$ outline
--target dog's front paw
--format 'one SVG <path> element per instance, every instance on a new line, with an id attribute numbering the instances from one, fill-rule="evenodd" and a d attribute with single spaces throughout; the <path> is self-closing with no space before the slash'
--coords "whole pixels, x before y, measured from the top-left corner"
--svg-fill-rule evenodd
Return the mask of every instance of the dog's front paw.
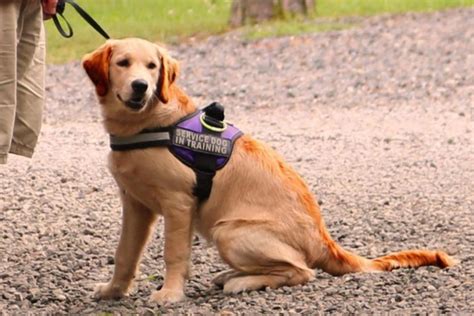
<path id="1" fill-rule="evenodd" d="M 173 290 L 165 289 L 163 288 L 162 290 L 156 291 L 153 292 L 150 297 L 150 301 L 161 304 L 173 303 L 178 302 L 184 299 L 185 297 L 184 292 L 181 290 Z"/>
<path id="2" fill-rule="evenodd" d="M 119 299 L 124 297 L 127 295 L 127 291 L 124 290 L 117 286 L 115 286 L 109 282 L 110 283 L 100 283 L 96 285 L 94 293 L 94 298 L 99 300 L 102 299 Z"/>

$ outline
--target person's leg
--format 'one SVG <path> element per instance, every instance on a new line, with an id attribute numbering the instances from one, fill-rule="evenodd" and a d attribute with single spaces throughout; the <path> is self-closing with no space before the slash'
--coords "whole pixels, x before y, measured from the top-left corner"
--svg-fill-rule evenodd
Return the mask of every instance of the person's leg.
<path id="1" fill-rule="evenodd" d="M 19 19 L 17 55 L 17 103 L 12 143 L 9 152 L 28 157 L 32 156 L 40 132 L 44 102 L 45 72 L 45 47 L 44 30 L 41 5 L 39 1 L 27 1 L 26 5 L 21 11 Z"/>
<path id="2" fill-rule="evenodd" d="M 17 98 L 16 95 L 16 85 L 17 79 L 16 72 L 17 32 L 17 23 L 20 9 L 21 1 L 10 0 L 12 1 L 0 1 L 0 164 L 5 164 L 7 161 L 7 156 L 10 149 L 13 131 Z"/>

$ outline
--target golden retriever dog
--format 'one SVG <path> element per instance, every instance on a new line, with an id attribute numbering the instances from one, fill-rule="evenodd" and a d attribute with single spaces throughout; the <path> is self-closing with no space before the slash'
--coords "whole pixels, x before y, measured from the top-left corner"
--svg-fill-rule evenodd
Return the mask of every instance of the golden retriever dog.
<path id="1" fill-rule="evenodd" d="M 229 293 L 302 284 L 314 278 L 314 269 L 319 268 L 333 275 L 341 275 L 347 273 L 389 271 L 396 268 L 434 265 L 443 268 L 454 265 L 455 261 L 443 251 L 411 250 L 394 253 L 374 259 L 367 259 L 345 250 L 331 238 L 325 226 L 317 202 L 302 178 L 271 148 L 246 134 L 237 139 L 227 165 L 216 173 L 209 198 L 201 203 L 193 194 L 196 176 L 192 169 L 181 162 L 165 147 L 159 147 L 109 152 L 108 166 L 118 186 L 123 207 L 121 235 L 115 257 L 114 272 L 110 282 L 97 285 L 95 296 L 100 299 L 121 298 L 129 293 L 138 270 L 139 262 L 158 216 L 164 216 L 164 255 L 166 270 L 163 287 L 151 294 L 151 300 L 161 303 L 174 302 L 185 299 L 184 286 L 188 277 L 192 236 L 195 231 L 215 245 L 222 259 L 231 269 L 216 276 L 213 282 Z M 177 85 L 178 63 L 159 45 L 141 39 L 132 38 L 119 40 L 109 40 L 99 48 L 84 57 L 82 65 L 95 86 L 106 131 L 111 135 L 126 137 L 138 134 L 142 130 L 169 126 L 196 110 L 195 104 Z"/>

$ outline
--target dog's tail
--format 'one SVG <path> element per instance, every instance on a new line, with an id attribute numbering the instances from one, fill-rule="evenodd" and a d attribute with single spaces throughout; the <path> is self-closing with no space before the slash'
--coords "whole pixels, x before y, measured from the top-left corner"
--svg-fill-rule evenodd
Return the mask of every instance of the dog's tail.
<path id="1" fill-rule="evenodd" d="M 325 254 L 316 264 L 316 266 L 333 275 L 340 275 L 353 272 L 368 272 L 389 271 L 399 268 L 413 268 L 432 265 L 444 268 L 455 265 L 457 262 L 443 251 L 421 250 L 410 250 L 393 253 L 373 259 L 368 259 L 357 255 L 345 250 L 332 239 L 323 224 L 319 231 L 325 248 Z"/>

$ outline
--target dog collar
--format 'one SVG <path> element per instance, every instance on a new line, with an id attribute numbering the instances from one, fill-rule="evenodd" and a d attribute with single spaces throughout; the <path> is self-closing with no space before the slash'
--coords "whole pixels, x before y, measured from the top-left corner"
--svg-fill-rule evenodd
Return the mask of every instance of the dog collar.
<path id="1" fill-rule="evenodd" d="M 212 187 L 212 180 L 215 175 L 216 171 L 224 167 L 230 158 L 235 141 L 243 134 L 239 129 L 224 120 L 224 107 L 218 103 L 214 102 L 208 106 L 189 115 L 169 127 L 150 130 L 144 130 L 138 134 L 127 137 L 121 137 L 110 135 L 110 146 L 113 151 L 123 151 L 153 147 L 168 147 L 171 153 L 183 163 L 192 168 L 196 175 L 196 184 L 192 193 L 202 201 L 209 197 Z"/>

